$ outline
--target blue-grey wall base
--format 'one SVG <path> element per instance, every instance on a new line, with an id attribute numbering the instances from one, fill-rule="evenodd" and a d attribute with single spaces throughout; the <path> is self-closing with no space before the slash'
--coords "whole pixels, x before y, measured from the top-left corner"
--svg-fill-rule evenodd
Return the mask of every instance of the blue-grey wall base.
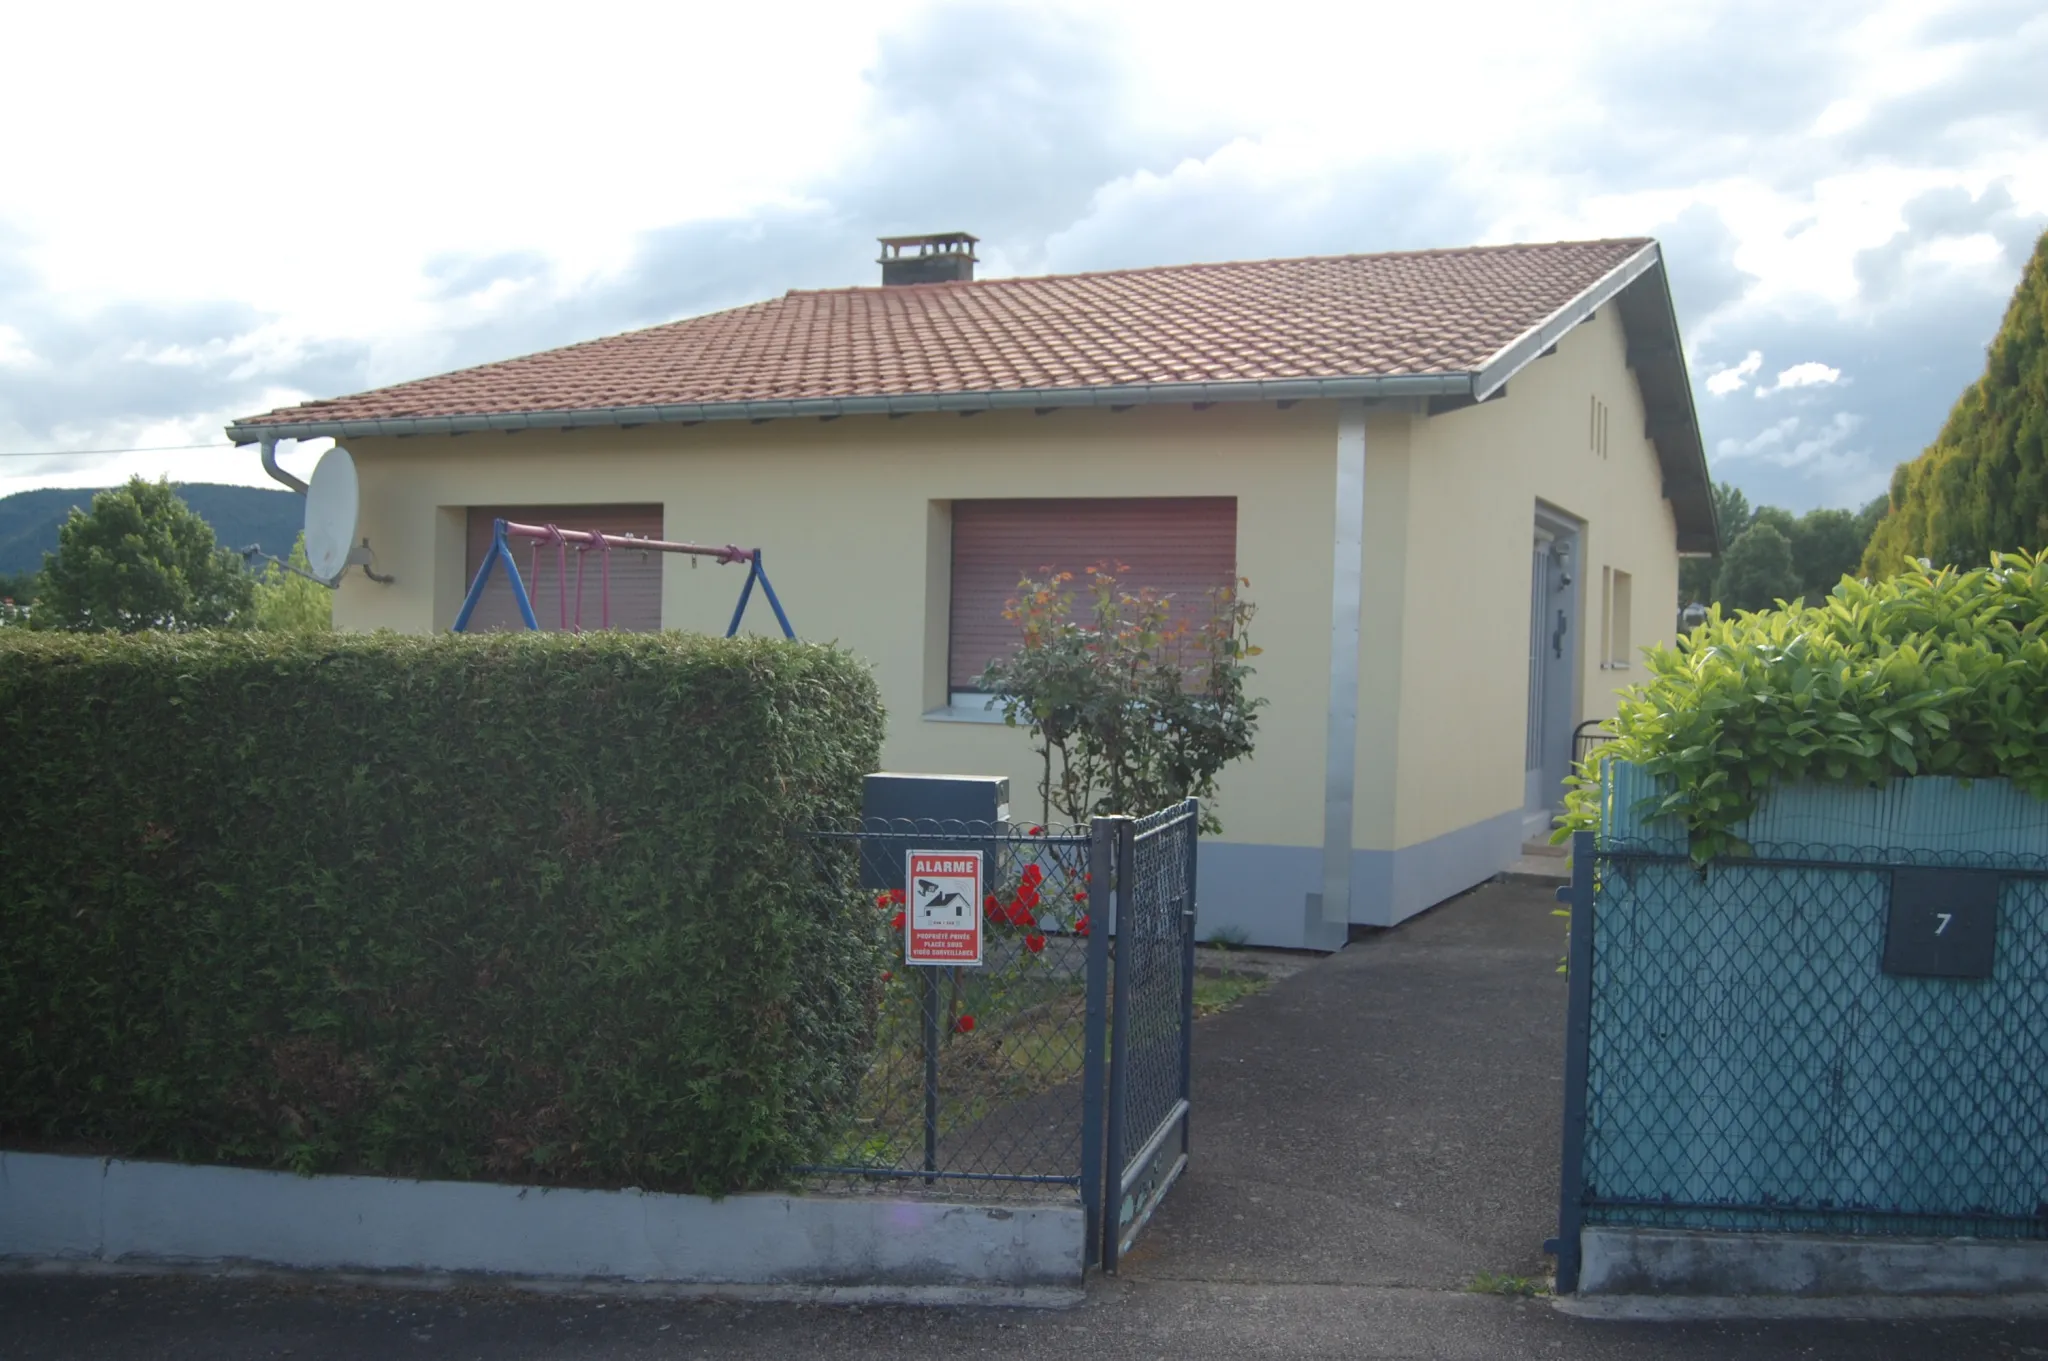
<path id="1" fill-rule="evenodd" d="M 1602 1227 L 1582 1231 L 1581 1295 L 1647 1295 L 1828 1297 L 1832 1296 L 2037 1294 L 2048 1290 L 2048 1242 L 1961 1238 L 1854 1237 L 1781 1233 L 1746 1233 Z"/>
<path id="2" fill-rule="evenodd" d="M 1083 1215 L 1079 1205 L 983 1206 L 867 1196 L 842 1198 L 743 1193 L 721 1199 L 630 1190 L 602 1191 L 347 1176 L 305 1176 L 245 1169 L 0 1151 L 0 1259 L 86 1263 L 242 1264 L 297 1270 L 486 1274 L 521 1280 L 638 1282 L 799 1288 L 889 1288 L 909 1298 L 921 1290 L 1075 1288 L 1082 1281 Z"/>
<path id="3" fill-rule="evenodd" d="M 1394 851 L 1372 850 L 1354 851 L 1352 923 L 1387 928 L 1493 877 L 1518 859 L 1523 839 L 1523 815 L 1520 809 L 1509 809 L 1491 818 Z"/>
<path id="4" fill-rule="evenodd" d="M 1244 943 L 1270 948 L 1342 949 L 1348 932 L 1343 922 L 1325 922 L 1320 905 L 1324 881 L 1322 849 L 1206 840 L 1200 846 L 1198 933 L 1202 939 L 1243 937 Z M 1399 850 L 1353 850 L 1349 924 L 1389 927 L 1490 878 L 1511 865 L 1520 853 L 1522 811 L 1512 808 L 1492 818 Z"/>

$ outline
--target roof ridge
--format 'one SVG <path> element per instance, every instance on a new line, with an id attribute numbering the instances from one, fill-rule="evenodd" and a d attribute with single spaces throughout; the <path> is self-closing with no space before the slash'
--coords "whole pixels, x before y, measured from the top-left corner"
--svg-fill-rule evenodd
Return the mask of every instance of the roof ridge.
<path id="1" fill-rule="evenodd" d="M 1046 283 L 1168 273 L 1186 273 L 1243 268 L 1248 266 L 1346 262 L 1486 254 L 1552 249 L 1560 247 L 1643 246 L 1655 240 L 1647 235 L 1447 247 L 1190 262 L 1056 273 L 1002 276 L 995 278 L 887 285 L 873 284 L 787 290 L 781 299 L 846 294 L 869 294 L 908 289 L 929 291 Z"/>

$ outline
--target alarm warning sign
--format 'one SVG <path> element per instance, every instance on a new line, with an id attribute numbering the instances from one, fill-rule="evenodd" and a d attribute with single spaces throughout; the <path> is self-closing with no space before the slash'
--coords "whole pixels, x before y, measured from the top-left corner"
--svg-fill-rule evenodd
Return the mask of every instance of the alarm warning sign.
<path id="1" fill-rule="evenodd" d="M 909 902 L 905 934 L 906 963 L 914 964 L 979 966 L 982 962 L 983 852 L 977 851 L 910 851 L 908 857 L 906 884 Z"/>

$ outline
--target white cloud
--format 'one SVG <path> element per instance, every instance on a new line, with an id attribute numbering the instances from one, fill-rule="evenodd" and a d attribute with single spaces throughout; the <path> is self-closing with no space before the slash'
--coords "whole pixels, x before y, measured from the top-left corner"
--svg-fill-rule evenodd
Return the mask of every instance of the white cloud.
<path id="1" fill-rule="evenodd" d="M 1705 384 L 1709 392 L 1716 397 L 1724 397 L 1743 388 L 1748 378 L 1758 372 L 1764 359 L 1759 351 L 1751 350 L 1739 364 L 1719 370 L 1708 377 Z"/>
<path id="2" fill-rule="evenodd" d="M 340 30 L 309 9 L 199 0 L 175 10 L 32 7 L 9 38 L 47 56 L 0 81 L 0 125 L 43 129 L 0 152 L 0 338 L 0 450 L 146 443 L 151 424 L 201 431 L 279 400 L 327 395 L 813 284 L 870 281 L 871 233 L 961 227 L 983 233 L 986 272 L 1655 232 L 1694 213 L 1719 225 L 1723 239 L 1666 237 L 1674 284 L 1711 277 L 1681 318 L 1690 353 L 1751 353 L 1702 381 L 1711 396 L 1803 390 L 1809 420 L 1852 391 L 1882 443 L 1904 426 L 1880 399 L 1955 339 L 1878 326 L 1875 297 L 2003 297 L 2017 271 L 2010 240 L 1966 224 L 1917 227 L 1910 206 L 1940 193 L 1980 202 L 2000 180 L 2015 222 L 2048 211 L 2048 143 L 2033 87 L 2048 21 L 1953 0 L 1823 0 L 1790 10 L 1725 0 L 1647 9 L 1598 0 L 1534 7 L 1478 0 L 1448 61 L 1435 11 L 1268 0 L 1261 24 L 1213 38 L 1242 8 L 1205 0 L 843 6 L 812 0 L 727 8 L 590 0 L 570 24 L 526 0 L 491 11 L 362 0 Z M 1057 44 L 989 75 L 976 63 L 1079 15 L 1103 28 L 1077 46 L 1103 73 L 1084 87 Z M 314 50 L 351 82 L 193 83 L 192 71 L 272 71 L 276 52 Z M 1711 433 L 1747 447 L 1777 405 L 1702 402 Z M 764 231 L 752 256 L 718 242 L 799 212 L 814 224 L 804 244 Z M 1817 318 L 1869 331 L 1882 355 L 1793 331 Z M 1739 457 L 1756 469 L 1826 433 L 1818 425 Z M 450 290 L 441 269 L 499 259 L 527 261 Z M 1825 354 L 1844 366 L 1796 363 L 1763 385 L 1763 352 Z M 134 312 L 190 304 L 222 310 L 175 326 Z M 89 55 L 100 80 L 82 103 L 69 74 Z M 685 244 L 650 267 L 645 243 L 666 232 Z M 715 54 L 673 80 L 674 53 Z M 661 300 L 624 306 L 621 277 Z M 1856 262 L 1897 239 L 1881 274 Z M 17 484 L 22 462 L 0 461 L 0 493 Z M 1360 51 L 1379 54 L 1374 80 L 1356 80 Z M 1953 394 L 1928 390 L 1929 424 Z M 759 97 L 771 54 L 777 98 Z"/>
<path id="3" fill-rule="evenodd" d="M 1812 130 L 1817 136 L 1827 136 L 1851 130 L 1867 121 L 1870 111 L 1868 103 L 1864 100 L 1852 98 L 1838 98 L 1828 105 L 1815 120 Z"/>
<path id="4" fill-rule="evenodd" d="M 1724 438 L 1715 445 L 1713 461 L 1782 469 L 1823 490 L 1816 499 L 1831 505 L 1858 505 L 1883 488 L 1890 470 L 1874 464 L 1869 448 L 1850 443 L 1867 422 L 1854 412 L 1838 411 L 1818 423 L 1796 416 L 1784 417 L 1746 439 Z"/>
<path id="5" fill-rule="evenodd" d="M 1799 417 L 1787 417 L 1746 439 L 1724 438 L 1716 445 L 1715 454 L 1718 459 L 1738 460 L 1771 454 L 1784 448 L 1799 426 Z"/>
<path id="6" fill-rule="evenodd" d="M 25 338 L 14 327 L 0 322 L 0 368 L 30 369 L 38 367 L 43 363 L 29 346 Z"/>
<path id="7" fill-rule="evenodd" d="M 1760 400 L 1774 393 L 1792 389 L 1833 385 L 1841 381 L 1841 370 L 1818 362 L 1810 361 L 1791 366 L 1780 371 L 1772 385 L 1756 387 L 1755 394 Z"/>

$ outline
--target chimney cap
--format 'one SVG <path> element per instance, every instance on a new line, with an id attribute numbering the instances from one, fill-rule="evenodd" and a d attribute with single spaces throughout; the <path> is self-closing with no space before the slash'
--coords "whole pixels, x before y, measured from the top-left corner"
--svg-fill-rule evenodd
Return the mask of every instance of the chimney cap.
<path id="1" fill-rule="evenodd" d="M 978 238 L 966 232 L 937 233 L 878 238 L 881 248 L 882 284 L 887 286 L 972 282 L 977 260 L 973 249 Z"/>
<path id="2" fill-rule="evenodd" d="M 974 247 L 980 238 L 965 232 L 943 232 L 937 233 L 883 237 L 877 238 L 883 253 L 878 263 L 887 263 L 893 259 L 901 258 L 906 250 L 913 248 L 916 256 L 937 254 L 974 256 Z"/>

